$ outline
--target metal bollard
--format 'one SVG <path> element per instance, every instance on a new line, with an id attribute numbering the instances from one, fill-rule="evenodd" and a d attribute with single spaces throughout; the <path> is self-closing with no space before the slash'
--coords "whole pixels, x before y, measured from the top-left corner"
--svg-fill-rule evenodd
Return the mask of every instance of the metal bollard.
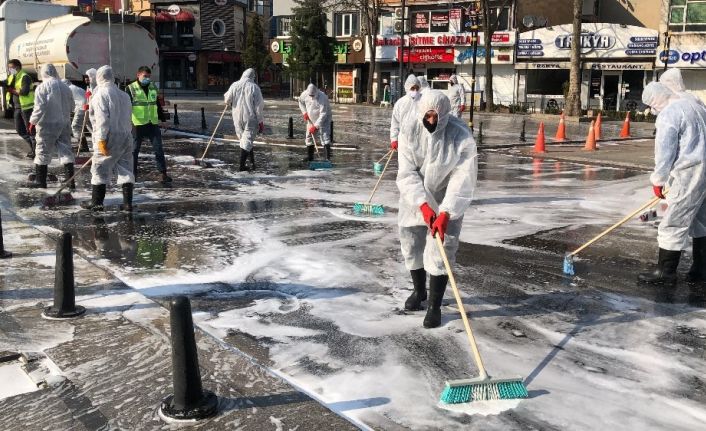
<path id="1" fill-rule="evenodd" d="M 206 119 L 205 114 L 205 110 L 203 106 L 201 109 L 201 129 L 206 131 L 207 127 Z"/>
<path id="2" fill-rule="evenodd" d="M 75 292 L 73 258 L 72 237 L 69 232 L 63 232 L 61 237 L 57 243 L 55 270 L 54 295 L 54 305 L 43 310 L 42 317 L 49 319 L 66 319 L 78 317 L 84 314 L 86 310 L 84 307 L 75 305 Z"/>
<path id="3" fill-rule="evenodd" d="M 12 253 L 5 250 L 4 248 L 4 244 L 2 228 L 2 220 L 1 211 L 0 214 L 0 259 L 3 259 L 12 257 Z"/>
<path id="4" fill-rule="evenodd" d="M 178 109 L 177 104 L 175 104 L 174 107 L 174 116 L 173 123 L 176 127 L 177 126 L 181 123 L 179 122 Z"/>
<path id="5" fill-rule="evenodd" d="M 330 126 L 330 141 L 333 145 L 334 141 L 334 123 L 335 122 L 331 121 Z"/>
<path id="6" fill-rule="evenodd" d="M 195 340 L 191 309 L 189 299 L 184 296 L 177 296 L 170 302 L 170 318 L 172 353 L 173 394 L 168 396 L 162 401 L 158 414 L 165 420 L 175 420 L 192 421 L 207 418 L 217 414 L 218 398 L 214 393 L 203 389 L 201 379 L 198 361 L 198 354 Z"/>
<path id="7" fill-rule="evenodd" d="M 482 145 L 483 143 L 483 122 L 482 120 L 479 124 L 479 129 L 478 136 L 477 145 Z"/>
<path id="8" fill-rule="evenodd" d="M 294 139 L 293 123 L 293 119 L 290 115 L 288 123 L 288 134 L 287 139 Z"/>
<path id="9" fill-rule="evenodd" d="M 520 142 L 526 142 L 526 133 L 525 128 L 526 130 L 526 120 L 523 119 L 522 124 L 522 129 L 520 135 L 520 139 L 519 137 Z"/>

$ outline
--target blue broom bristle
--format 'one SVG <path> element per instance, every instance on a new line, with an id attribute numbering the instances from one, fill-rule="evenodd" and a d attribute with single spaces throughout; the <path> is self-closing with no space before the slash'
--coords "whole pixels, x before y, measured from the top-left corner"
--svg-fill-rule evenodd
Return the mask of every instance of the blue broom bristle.
<path id="1" fill-rule="evenodd" d="M 385 211 L 383 205 L 375 204 L 366 204 L 357 202 L 359 203 L 354 203 L 353 208 L 353 212 L 358 215 L 360 214 L 379 215 L 384 215 Z"/>
<path id="2" fill-rule="evenodd" d="M 508 400 L 513 399 L 523 399 L 528 397 L 528 393 L 526 388 L 521 380 L 512 381 L 479 383 L 466 385 L 454 386 L 447 385 L 441 394 L 440 401 L 446 404 L 455 404 L 466 403 L 474 401 Z"/>
<path id="3" fill-rule="evenodd" d="M 374 163 L 374 173 L 379 176 L 380 175 L 382 174 L 383 169 L 383 165 L 380 163 Z"/>
<path id="4" fill-rule="evenodd" d="M 567 255 L 564 260 L 563 269 L 564 274 L 569 275 L 575 275 L 575 269 L 573 263 L 573 256 L 571 255 Z"/>
<path id="5" fill-rule="evenodd" d="M 310 170 L 331 169 L 333 166 L 331 162 L 326 160 L 321 160 L 323 161 L 313 161 L 309 162 L 309 168 Z"/>

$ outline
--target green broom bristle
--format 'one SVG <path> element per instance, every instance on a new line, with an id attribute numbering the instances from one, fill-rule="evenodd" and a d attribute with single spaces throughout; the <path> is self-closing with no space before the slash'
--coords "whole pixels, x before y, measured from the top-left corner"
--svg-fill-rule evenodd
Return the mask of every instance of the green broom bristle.
<path id="1" fill-rule="evenodd" d="M 331 169 L 333 166 L 331 162 L 327 160 L 322 160 L 320 161 L 310 161 L 309 164 L 309 169 L 312 170 Z"/>
<path id="2" fill-rule="evenodd" d="M 380 163 L 374 163 L 374 173 L 379 176 L 380 175 L 382 174 L 383 168 L 384 165 Z"/>
<path id="3" fill-rule="evenodd" d="M 356 214 L 383 215 L 385 213 L 383 205 L 377 204 L 366 204 L 358 202 L 359 203 L 354 203 L 353 208 L 353 212 Z"/>
<path id="4" fill-rule="evenodd" d="M 474 401 L 485 401 L 500 400 L 523 399 L 528 397 L 528 393 L 526 388 L 521 380 L 514 380 L 512 381 L 494 382 L 490 381 L 485 383 L 481 382 L 473 384 L 454 386 L 447 384 L 440 397 L 440 401 L 446 404 L 455 404 L 466 403 Z"/>

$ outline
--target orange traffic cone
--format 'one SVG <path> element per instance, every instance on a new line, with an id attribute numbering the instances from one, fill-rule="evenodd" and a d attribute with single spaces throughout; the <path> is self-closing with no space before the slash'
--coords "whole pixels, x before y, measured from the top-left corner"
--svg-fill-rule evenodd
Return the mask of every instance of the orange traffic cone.
<path id="1" fill-rule="evenodd" d="M 565 124 L 564 113 L 562 112 L 560 116 L 559 124 L 555 138 L 556 141 L 564 141 L 567 139 L 566 134 L 566 128 Z"/>
<path id="2" fill-rule="evenodd" d="M 537 136 L 535 141 L 534 152 L 537 153 L 546 153 L 545 142 L 544 122 L 541 122 L 540 123 Z"/>
<path id="3" fill-rule="evenodd" d="M 600 141 L 601 137 L 602 120 L 602 116 L 600 112 L 596 119 L 594 132 L 595 138 L 596 141 Z"/>
<path id="4" fill-rule="evenodd" d="M 619 136 L 621 138 L 629 138 L 630 136 L 630 115 L 629 111 L 626 115 L 622 129 Z"/>
<path id="5" fill-rule="evenodd" d="M 598 148 L 596 148 L 595 129 L 595 121 L 592 121 L 589 129 L 584 149 L 586 151 L 594 151 Z"/>

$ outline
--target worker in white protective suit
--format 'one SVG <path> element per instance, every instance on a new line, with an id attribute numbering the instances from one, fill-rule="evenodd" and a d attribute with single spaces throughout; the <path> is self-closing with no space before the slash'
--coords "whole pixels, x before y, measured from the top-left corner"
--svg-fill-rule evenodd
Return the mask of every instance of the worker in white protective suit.
<path id="1" fill-rule="evenodd" d="M 36 173 L 35 180 L 29 186 L 36 188 L 47 188 L 47 182 L 48 166 L 53 157 L 54 153 L 58 154 L 60 161 L 63 165 L 66 179 L 73 177 L 74 171 L 74 156 L 71 145 L 71 114 L 74 109 L 73 97 L 69 88 L 60 81 L 57 70 L 53 64 L 46 64 L 41 67 L 41 84 L 35 89 L 34 108 L 29 121 L 29 131 L 36 130 L 36 144 L 34 161 Z M 74 189 L 76 185 L 72 183 L 70 187 Z"/>
<path id="2" fill-rule="evenodd" d="M 132 211 L 132 202 L 134 185 L 132 124 L 132 105 L 129 96 L 115 85 L 113 70 L 110 66 L 104 66 L 98 69 L 96 76 L 96 86 L 90 99 L 89 114 L 93 127 L 94 150 L 91 169 L 92 199 L 81 204 L 83 208 L 95 211 L 102 211 L 106 190 L 106 185 L 110 182 L 113 172 L 117 172 L 117 184 L 122 186 L 123 198 L 123 203 L 119 208 L 124 211 Z"/>
<path id="3" fill-rule="evenodd" d="M 411 273 L 414 291 L 404 304 L 406 310 L 420 310 L 423 301 L 427 299 L 426 286 L 426 273 L 430 274 L 428 308 L 423 324 L 427 328 L 438 327 L 441 323 L 441 313 L 440 309 L 448 278 L 434 235 L 440 236 L 451 265 L 455 262 L 455 255 L 458 247 L 464 214 L 471 202 L 477 178 L 477 149 L 471 131 L 463 122 L 452 115 L 450 102 L 443 92 L 428 89 L 422 96 L 417 107 L 418 115 L 402 126 L 409 131 L 408 140 L 399 146 L 397 183 L 400 193 L 398 220 L 401 248 L 406 267 Z"/>
<path id="4" fill-rule="evenodd" d="M 658 81 L 678 96 L 692 99 L 698 103 L 703 104 L 702 100 L 692 93 L 688 92 L 684 84 L 681 70 L 677 68 L 667 69 L 660 77 Z"/>
<path id="5" fill-rule="evenodd" d="M 247 171 L 246 162 L 249 155 L 251 166 L 251 170 L 255 170 L 255 163 L 253 146 L 253 142 L 256 134 L 264 132 L 264 101 L 259 86 L 255 83 L 256 73 L 254 69 L 250 68 L 243 72 L 241 79 L 233 83 L 224 95 L 225 103 L 232 106 L 232 116 L 236 133 L 240 140 L 240 150 L 241 148 L 239 171 Z"/>
<path id="6" fill-rule="evenodd" d="M 69 79 L 63 79 L 62 82 L 70 88 L 74 101 L 74 108 L 73 117 L 71 125 L 72 133 L 73 137 L 76 138 L 77 142 L 80 147 L 80 151 L 89 151 L 87 144 L 86 137 L 82 132 L 83 131 L 84 121 L 87 123 L 86 115 L 88 110 L 83 108 L 87 103 L 86 94 L 85 90 L 75 85 Z"/>
<path id="7" fill-rule="evenodd" d="M 682 251 L 687 248 L 690 235 L 693 239 L 693 262 L 687 279 L 693 282 L 706 280 L 706 107 L 689 97 L 680 97 L 660 83 L 652 82 L 645 87 L 642 97 L 643 102 L 657 112 L 655 144 L 655 167 L 651 179 L 655 195 L 667 201 L 668 209 L 658 228 L 659 255 L 657 267 L 653 272 L 640 274 L 638 279 L 644 283 L 673 285 L 677 279 L 677 269 Z"/>
<path id="8" fill-rule="evenodd" d="M 420 93 L 422 93 L 429 89 L 430 89 L 429 83 L 424 75 L 419 75 L 417 78 L 420 84 L 420 90 L 419 88 Z"/>
<path id="9" fill-rule="evenodd" d="M 455 74 L 450 76 L 449 81 L 449 86 L 446 93 L 451 103 L 452 115 L 458 118 L 461 118 L 462 114 L 465 110 L 465 91 L 462 85 L 458 80 L 458 78 Z"/>
<path id="10" fill-rule="evenodd" d="M 400 127 L 408 116 L 414 116 L 416 113 L 415 103 L 420 99 L 420 83 L 416 75 L 410 74 L 407 78 L 404 85 L 406 95 L 395 102 L 391 118 L 390 133 L 391 149 L 397 151 L 401 134 Z"/>
<path id="11" fill-rule="evenodd" d="M 313 161 L 315 149 L 313 140 L 317 133 L 320 139 L 319 144 L 324 146 L 326 159 L 331 160 L 332 154 L 330 132 L 330 125 L 332 117 L 331 109 L 328 97 L 313 84 L 309 84 L 305 91 L 299 96 L 299 106 L 304 119 L 307 125 L 307 129 L 305 137 L 305 141 L 307 148 L 307 157 L 306 161 Z"/>

